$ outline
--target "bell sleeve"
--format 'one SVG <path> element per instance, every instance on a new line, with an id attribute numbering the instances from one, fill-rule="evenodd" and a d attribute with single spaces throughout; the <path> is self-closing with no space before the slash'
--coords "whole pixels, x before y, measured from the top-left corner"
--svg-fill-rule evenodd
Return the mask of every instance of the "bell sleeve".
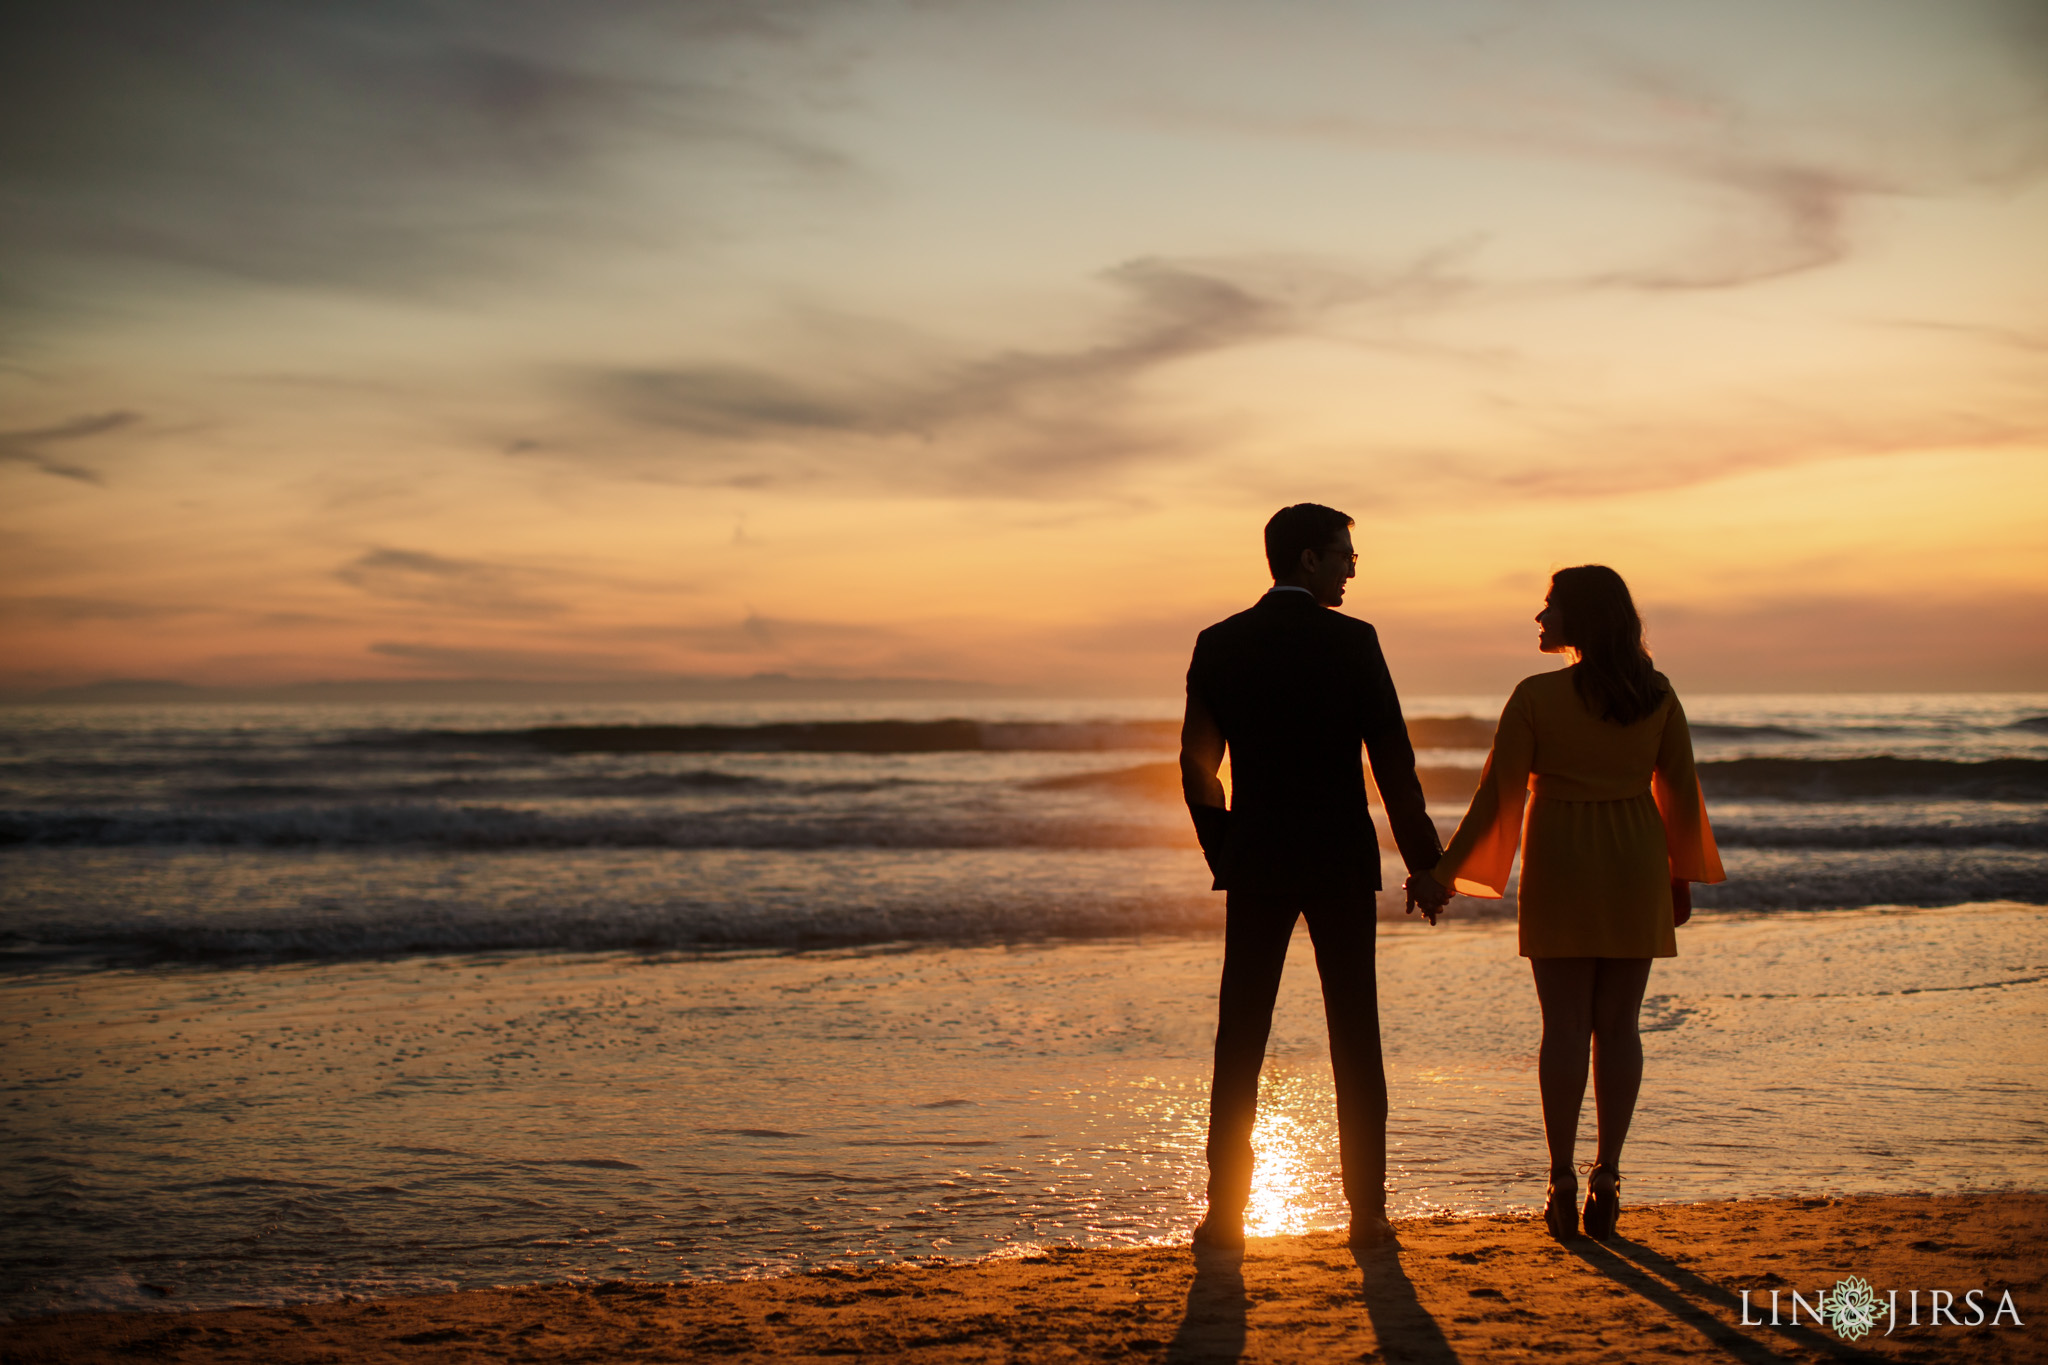
<path id="1" fill-rule="evenodd" d="M 1519 687 L 1504 709 L 1473 801 L 1433 874 L 1438 883 L 1458 893 L 1495 900 L 1503 896 L 1520 842 L 1535 747 L 1534 723 L 1527 698 Z"/>
<path id="2" fill-rule="evenodd" d="M 1682 708 L 1674 694 L 1652 776 L 1652 792 L 1665 829 L 1672 881 L 1720 883 L 1726 878 L 1706 811 L 1691 744 L 1689 728 Z"/>

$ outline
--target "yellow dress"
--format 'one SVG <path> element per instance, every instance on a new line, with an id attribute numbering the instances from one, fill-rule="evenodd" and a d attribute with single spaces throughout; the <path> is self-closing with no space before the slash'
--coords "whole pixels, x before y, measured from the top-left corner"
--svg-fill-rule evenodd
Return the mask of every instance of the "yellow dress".
<path id="1" fill-rule="evenodd" d="M 1718 882 L 1726 880 L 1700 791 L 1685 714 L 1667 680 L 1664 700 L 1651 715 L 1626 726 L 1599 719 L 1578 698 L 1569 668 L 1525 678 L 1505 706 L 1477 792 L 1434 874 L 1440 885 L 1483 899 L 1502 897 L 1519 843 L 1525 844 L 1518 910 L 1520 954 L 1529 957 L 1664 957 L 1676 955 L 1670 881 Z"/>

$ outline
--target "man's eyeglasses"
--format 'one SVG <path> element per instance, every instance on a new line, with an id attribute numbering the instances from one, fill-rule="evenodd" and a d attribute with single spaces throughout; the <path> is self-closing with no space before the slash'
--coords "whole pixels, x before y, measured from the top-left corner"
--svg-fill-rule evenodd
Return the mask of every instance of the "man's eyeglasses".
<path id="1" fill-rule="evenodd" d="M 1342 558 L 1347 559 L 1350 565 L 1355 568 L 1358 562 L 1358 553 L 1354 550 L 1344 550 L 1333 547 L 1315 551 L 1320 557 Z"/>

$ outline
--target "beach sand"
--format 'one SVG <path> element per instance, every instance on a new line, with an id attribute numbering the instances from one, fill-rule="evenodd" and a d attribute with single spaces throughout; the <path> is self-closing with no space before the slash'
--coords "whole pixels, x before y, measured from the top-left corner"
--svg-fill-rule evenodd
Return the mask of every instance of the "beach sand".
<path id="1" fill-rule="evenodd" d="M 0 1362 L 259 1361 L 274 1365 L 319 1361 L 899 1360 L 1544 1361 L 2048 1361 L 2047 1195 L 1997 1195 L 1748 1200 L 1626 1208 L 1617 1241 L 1557 1244 L 1528 1215 L 1403 1221 L 1397 1250 L 1352 1254 L 1335 1233 L 1253 1240 L 1244 1255 L 1192 1254 L 1186 1246 L 1058 1251 L 999 1260 L 819 1272 L 773 1279 L 680 1285 L 620 1281 L 192 1313 L 84 1313 L 20 1320 L 6 1326 Z M 1808 1301 L 1846 1276 L 1861 1276 L 1880 1298 L 1876 1327 L 1854 1345 L 1826 1326 L 1782 1325 L 1795 1289 Z M 1954 1293 L 1960 1323 L 1968 1289 L 1986 1290 L 1982 1326 L 1928 1324 L 1931 1289 Z M 1780 1291 L 1780 1327 L 1741 1324 L 1747 1288 L 1751 1321 L 1769 1322 L 1772 1290 Z M 1896 1288 L 1900 1321 L 1888 1337 L 1883 1303 Z M 2007 1292 L 2021 1322 L 1990 1323 Z M 1918 1290 L 1921 1326 L 1906 1325 L 1909 1292 Z"/>

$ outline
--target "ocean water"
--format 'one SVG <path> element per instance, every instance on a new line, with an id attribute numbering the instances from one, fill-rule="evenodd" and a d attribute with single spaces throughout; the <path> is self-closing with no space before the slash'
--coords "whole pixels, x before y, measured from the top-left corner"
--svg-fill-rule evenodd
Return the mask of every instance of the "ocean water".
<path id="1" fill-rule="evenodd" d="M 6 715 L 0 801 L 0 1314 L 89 1306 L 164 1308 L 564 1279 L 725 1277 L 863 1260 L 998 1255 L 1052 1242 L 1121 1243 L 1183 1236 L 1197 1216 L 1220 915 L 1177 802 L 1171 704 L 1031 703 L 1007 706 L 44 708 Z M 2048 997 L 2048 697 L 1688 698 L 1729 874 L 1653 976 L 1644 1016 L 1650 1069 L 1624 1190 L 1635 1201 L 1781 1192 L 2043 1188 Z M 1463 901 L 1433 930 L 1382 904 L 1381 989 L 1394 1112 L 1393 1211 L 1526 1209 L 1542 1197 L 1534 1000 L 1504 906 Z M 1332 1095 L 1306 940 L 1291 960 L 1264 1084 L 1256 1231 L 1341 1226 Z M 1448 828 L 1476 774 L 1498 698 L 1408 699 L 1433 810 Z"/>
<path id="2" fill-rule="evenodd" d="M 1171 700 L 1125 703 L 679 705 L 591 707 L 53 707 L 0 713 L 0 954 L 18 961 L 322 958 L 425 952 L 809 947 L 897 942 L 990 942 L 1214 929 L 1221 911 L 1194 852 L 1173 763 L 1178 714 Z M 1709 909 L 1803 909 L 2048 899 L 2048 695 L 1689 698 L 1698 758 L 1731 880 L 1698 896 Z M 1431 810 L 1448 833 L 1477 780 L 1499 698 L 1409 698 L 1407 703 Z"/>

